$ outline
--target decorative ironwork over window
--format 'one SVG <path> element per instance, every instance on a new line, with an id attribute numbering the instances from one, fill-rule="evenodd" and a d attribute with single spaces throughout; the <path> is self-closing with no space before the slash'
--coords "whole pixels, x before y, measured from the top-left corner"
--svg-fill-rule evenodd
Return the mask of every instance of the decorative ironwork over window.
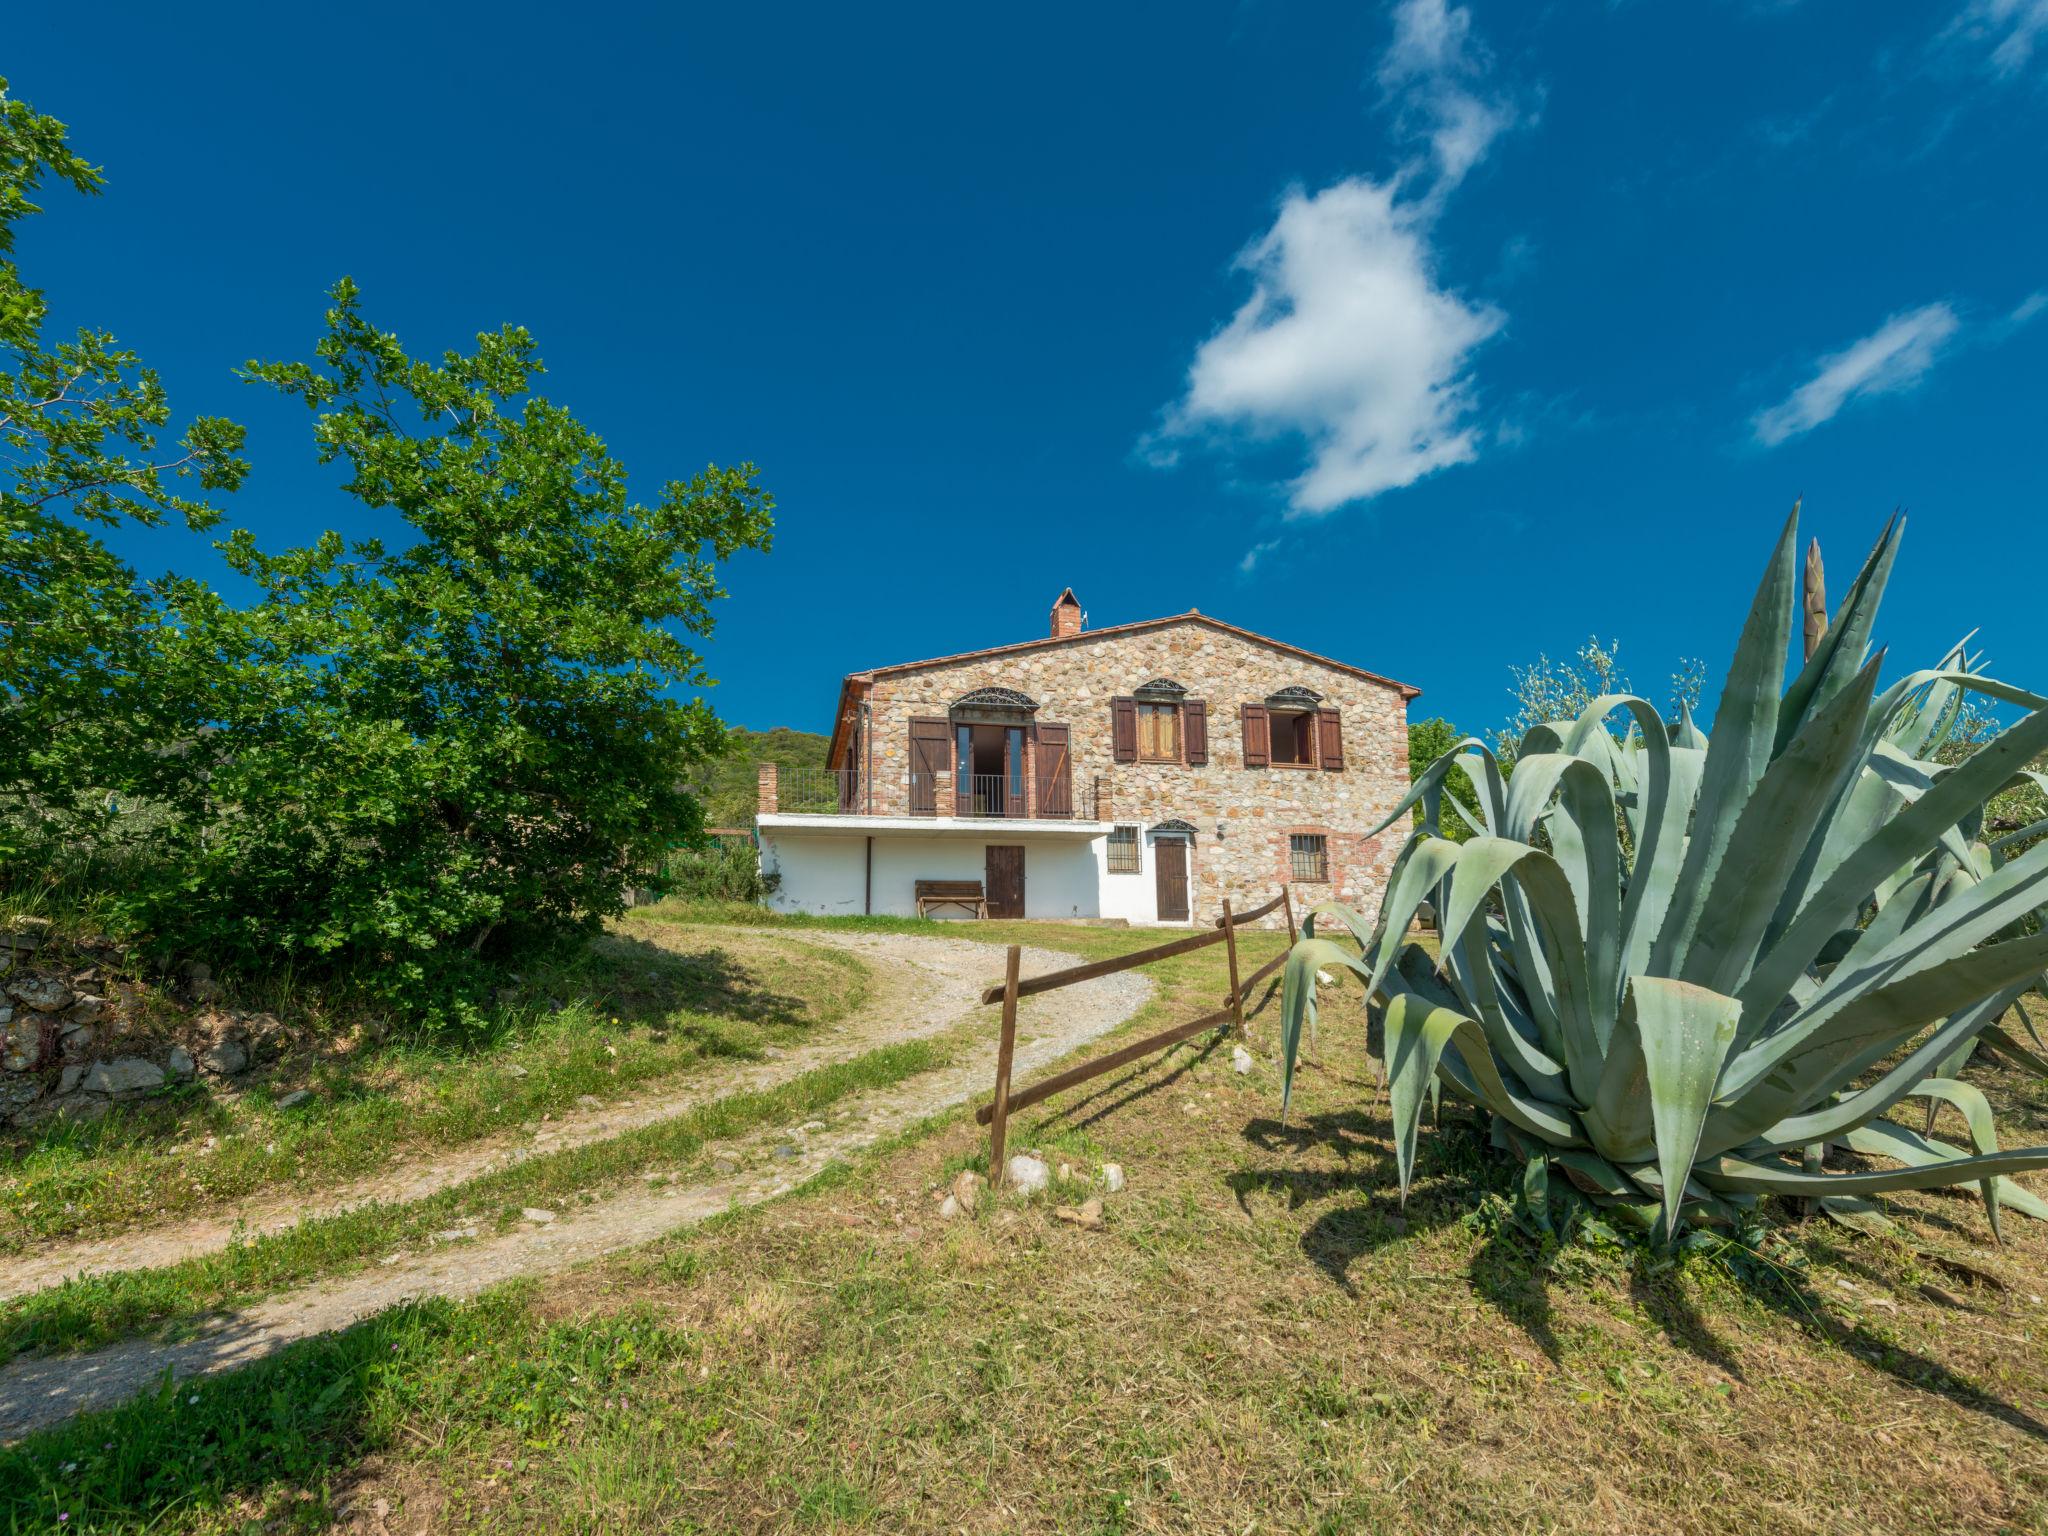
<path id="1" fill-rule="evenodd" d="M 971 691 L 954 702 L 953 708 L 1009 709 L 1035 711 L 1039 705 L 1028 696 L 1015 690 L 997 687 L 986 687 Z"/>
<path id="2" fill-rule="evenodd" d="M 1175 833 L 1193 836 L 1198 832 L 1192 823 L 1180 818 L 1171 818 L 1155 824 L 1151 829 L 1154 834 L 1167 833 Z"/>
<path id="3" fill-rule="evenodd" d="M 1187 691 L 1184 686 L 1171 679 L 1157 678 L 1134 690 L 1133 697 L 1142 701 L 1167 702 L 1178 702 L 1185 698 Z"/>
<path id="4" fill-rule="evenodd" d="M 1303 686 L 1293 685 L 1282 689 L 1269 696 L 1267 702 L 1270 707 L 1282 709 L 1313 709 L 1322 702 L 1323 696 Z"/>

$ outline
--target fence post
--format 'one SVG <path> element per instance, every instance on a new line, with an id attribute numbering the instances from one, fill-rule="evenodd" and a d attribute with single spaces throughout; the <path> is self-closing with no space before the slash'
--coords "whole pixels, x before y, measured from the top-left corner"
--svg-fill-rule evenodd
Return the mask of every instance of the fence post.
<path id="1" fill-rule="evenodd" d="M 1245 1029 L 1237 952 L 1231 903 L 1227 896 L 1222 899 L 1222 920 L 1224 929 L 1230 985 L 1229 1002 L 1238 1038 L 1245 1038 Z"/>
<path id="2" fill-rule="evenodd" d="M 1015 1038 L 1021 946 L 1008 946 L 997 1065 L 997 1076 L 991 1123 L 991 1159 L 989 1181 L 991 1188 L 1000 1188 L 1004 1180 L 1007 1121 Z"/>
<path id="3" fill-rule="evenodd" d="M 1295 925 L 1291 901 L 1291 889 L 1283 883 L 1282 899 L 1288 946 L 1291 947 L 1298 937 Z"/>

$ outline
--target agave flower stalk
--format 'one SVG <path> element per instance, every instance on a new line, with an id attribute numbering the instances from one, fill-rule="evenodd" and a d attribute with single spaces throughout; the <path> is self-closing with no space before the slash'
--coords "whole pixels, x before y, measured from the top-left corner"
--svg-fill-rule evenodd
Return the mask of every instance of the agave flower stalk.
<path id="1" fill-rule="evenodd" d="M 1318 968 L 1348 967 L 1385 1006 L 1384 1048 L 1402 1194 L 1409 1188 L 1422 1104 L 1437 1086 L 1489 1113 L 1495 1142 L 1522 1159 L 1535 1186 L 1556 1170 L 1582 1192 L 1672 1236 L 1686 1220 L 1730 1224 L 1764 1193 L 1813 1198 L 1844 1218 L 1870 1214 L 1872 1195 L 1942 1185 L 1976 1185 L 1997 1228 L 2001 1205 L 2048 1218 L 2048 1205 L 2006 1176 L 2048 1166 L 2048 1147 L 2000 1151 L 1982 1092 L 1950 1075 L 1977 1042 L 2048 1072 L 1995 1022 L 2048 965 L 2048 932 L 2026 930 L 2048 893 L 2048 842 L 2005 857 L 2005 840 L 1981 841 L 1984 804 L 2019 782 L 2048 744 L 2048 699 L 1984 676 L 1961 645 L 1935 666 L 1879 688 L 1882 653 L 1866 654 L 1903 525 L 1892 520 L 1789 686 L 1786 661 L 1800 605 L 1796 507 L 1756 592 L 1707 737 L 1683 708 L 1674 722 L 1632 695 L 1596 698 L 1577 719 L 1536 726 L 1523 737 L 1509 777 L 1484 742 L 1470 738 L 1430 765 L 1379 831 L 1423 805 L 1423 820 L 1399 853 L 1375 922 L 1334 903 L 1311 911 L 1285 968 L 1282 1043 L 1288 1093 L 1304 1024 L 1313 1025 Z M 2024 718 L 1953 765 L 1933 761 L 1969 693 L 2023 708 Z M 1967 1151 L 1884 1118 L 1910 1095 L 1959 1110 L 1972 1142 Z M 1833 1143 L 1905 1166 L 1830 1173 L 1819 1154 Z M 1405 938 L 1423 902 L 1440 914 L 1437 956 Z M 1442 792 L 1448 773 L 1465 772 L 1478 793 L 1476 815 Z M 1440 835 L 1446 806 L 1477 834 L 1461 843 Z"/>

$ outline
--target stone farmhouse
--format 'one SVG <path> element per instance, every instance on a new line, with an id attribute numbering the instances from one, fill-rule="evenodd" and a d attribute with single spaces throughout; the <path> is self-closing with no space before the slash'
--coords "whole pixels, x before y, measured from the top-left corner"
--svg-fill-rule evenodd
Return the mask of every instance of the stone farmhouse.
<path id="1" fill-rule="evenodd" d="M 1330 899 L 1375 905 L 1404 829 L 1366 836 L 1408 789 L 1406 708 L 1419 689 L 1194 612 L 1089 631 L 1071 588 L 1056 600 L 1047 637 L 851 674 L 844 679 L 825 770 L 761 769 L 757 834 L 764 871 L 780 876 L 770 903 L 783 910 L 823 913 L 1112 919 L 1169 926 L 1210 920 L 1225 896 L 1241 911 L 1292 885 L 1297 905 Z"/>

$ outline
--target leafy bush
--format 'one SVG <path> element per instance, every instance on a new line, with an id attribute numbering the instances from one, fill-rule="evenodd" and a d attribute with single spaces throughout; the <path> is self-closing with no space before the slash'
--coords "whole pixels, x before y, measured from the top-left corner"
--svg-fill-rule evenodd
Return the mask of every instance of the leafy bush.
<path id="1" fill-rule="evenodd" d="M 1524 1161 L 1532 1193 L 1557 1169 L 1578 1190 L 1670 1235 L 1684 1219 L 1738 1226 L 1762 1193 L 1817 1197 L 1845 1219 L 1869 1219 L 1868 1197 L 1892 1190 L 1975 1183 L 1996 1227 L 2002 1203 L 2048 1218 L 2048 1205 L 2003 1176 L 2048 1165 L 2048 1147 L 2000 1152 L 1983 1094 L 1949 1075 L 1976 1041 L 2048 1071 L 1995 1022 L 2048 963 L 2048 936 L 2026 930 L 2048 890 L 2048 842 L 1982 835 L 1984 805 L 2016 784 L 2042 785 L 2028 765 L 2048 746 L 2048 700 L 1975 673 L 1959 647 L 1937 667 L 1877 688 L 1882 655 L 1864 658 L 1901 529 L 1889 526 L 1803 670 L 1782 686 L 1796 596 L 1796 509 L 1759 588 L 1719 699 L 1712 740 L 1632 695 L 1596 696 L 1575 719 L 1536 724 L 1520 740 L 1511 781 L 1485 743 L 1469 739 L 1431 765 L 1385 826 L 1421 804 L 1425 819 L 1401 851 L 1375 924 L 1338 905 L 1315 909 L 1285 968 L 1283 1050 L 1289 1088 L 1303 1024 L 1312 1021 L 1318 967 L 1346 967 L 1386 996 L 1385 1049 L 1403 1193 L 1411 1177 L 1421 1106 L 1438 1085 L 1489 1114 L 1496 1144 Z M 1971 694 L 2032 711 L 1951 765 L 1938 758 Z M 1961 1111 L 1971 1154 L 1882 1117 L 1911 1095 Z M 1446 776 L 1455 769 L 1477 789 L 1479 811 L 1468 842 L 1438 836 Z M 1402 939 L 1423 900 L 1441 913 L 1441 960 Z M 1835 1174 L 1821 1164 L 1834 1143 L 1906 1166 Z M 1321 917 L 1349 929 L 1357 948 L 1314 934 Z M 1605 723 L 1618 712 L 1631 722 L 1620 738 Z"/>
<path id="2" fill-rule="evenodd" d="M 693 902 L 727 902 L 751 904 L 764 900 L 779 884 L 779 874 L 762 873 L 758 851 L 753 842 L 722 838 L 709 840 L 702 849 L 679 849 L 670 853 L 653 885 L 662 895 Z"/>

